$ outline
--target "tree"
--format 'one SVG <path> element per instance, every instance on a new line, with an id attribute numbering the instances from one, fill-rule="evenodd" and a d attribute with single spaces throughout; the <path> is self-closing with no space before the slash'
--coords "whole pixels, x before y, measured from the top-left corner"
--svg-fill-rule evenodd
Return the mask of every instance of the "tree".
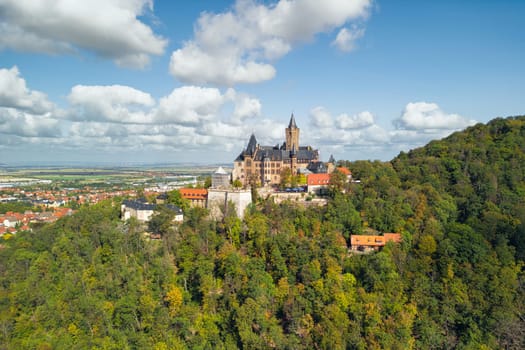
<path id="1" fill-rule="evenodd" d="M 180 208 L 185 212 L 190 206 L 190 201 L 184 198 L 180 192 L 179 190 L 172 190 L 167 193 L 167 203 L 176 205 Z"/>
<path id="2" fill-rule="evenodd" d="M 343 192 L 343 191 L 346 187 L 347 182 L 347 178 L 345 174 L 337 169 L 335 169 L 330 175 L 329 189 L 332 194 L 332 195 L 337 192 Z"/>
<path id="3" fill-rule="evenodd" d="M 160 206 L 159 208 L 150 219 L 148 223 L 148 228 L 151 232 L 165 236 L 169 233 L 173 226 L 173 221 L 175 217 L 175 212 L 168 207 L 164 206 Z"/>
<path id="4" fill-rule="evenodd" d="M 239 179 L 235 179 L 232 184 L 233 187 L 238 189 L 243 187 L 242 183 Z"/>
<path id="5" fill-rule="evenodd" d="M 282 189 L 283 189 L 287 187 L 291 184 L 292 174 L 291 169 L 287 167 L 283 167 L 285 168 L 282 168 L 280 176 L 280 183 L 279 187 Z"/>

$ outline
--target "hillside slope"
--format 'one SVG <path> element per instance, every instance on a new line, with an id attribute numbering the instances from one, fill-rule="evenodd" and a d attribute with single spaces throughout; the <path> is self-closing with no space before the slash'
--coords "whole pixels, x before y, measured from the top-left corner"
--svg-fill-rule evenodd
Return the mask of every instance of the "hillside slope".
<path id="1" fill-rule="evenodd" d="M 457 132 L 440 141 L 433 141 L 424 147 L 401 154 L 391 162 L 398 173 L 403 188 L 408 188 L 414 184 L 430 184 L 438 191 L 447 193 L 454 197 L 458 210 L 458 221 L 469 225 L 484 235 L 486 239 L 493 243 L 498 240 L 507 239 L 516 249 L 517 256 L 523 260 L 525 256 L 525 116 L 505 118 L 498 118 L 491 121 L 486 125 L 478 124 L 461 132 Z"/>

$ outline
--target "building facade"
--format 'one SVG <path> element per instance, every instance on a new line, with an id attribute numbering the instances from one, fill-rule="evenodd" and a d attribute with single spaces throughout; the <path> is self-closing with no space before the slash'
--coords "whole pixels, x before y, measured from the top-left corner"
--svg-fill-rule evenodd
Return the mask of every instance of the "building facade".
<path id="1" fill-rule="evenodd" d="M 121 205 L 121 218 L 124 222 L 134 216 L 138 221 L 143 222 L 147 222 L 151 219 L 158 207 L 157 205 L 152 203 L 148 203 L 144 201 L 136 200 L 124 200 Z M 176 222 L 183 222 L 183 213 L 181 209 L 173 205 L 168 204 L 167 207 L 174 212 L 175 215 L 173 221 Z"/>
<path id="2" fill-rule="evenodd" d="M 288 126 L 285 130 L 285 141 L 282 145 L 268 146 L 262 146 L 258 144 L 254 134 L 251 135 L 247 146 L 234 161 L 234 168 L 232 174 L 232 180 L 240 180 L 243 185 L 254 183 L 261 185 L 268 185 L 279 184 L 281 180 L 281 174 L 286 168 L 290 169 L 292 175 L 296 175 L 300 169 L 306 169 L 310 163 L 319 162 L 319 151 L 309 146 L 300 146 L 300 129 L 297 127 L 294 116 L 292 113 Z"/>
<path id="3" fill-rule="evenodd" d="M 203 188 L 180 188 L 179 191 L 182 197 L 190 201 L 191 207 L 195 207 L 206 208 L 207 206 L 207 202 L 208 190 Z"/>

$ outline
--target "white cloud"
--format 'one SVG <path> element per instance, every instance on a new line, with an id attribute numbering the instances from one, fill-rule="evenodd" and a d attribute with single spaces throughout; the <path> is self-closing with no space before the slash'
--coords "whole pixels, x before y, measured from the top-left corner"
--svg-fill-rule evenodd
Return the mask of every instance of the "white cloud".
<path id="1" fill-rule="evenodd" d="M 338 127 L 345 129 L 358 129 L 368 127 L 374 125 L 374 116 L 368 111 L 364 111 L 355 115 L 341 114 L 336 118 Z"/>
<path id="2" fill-rule="evenodd" d="M 310 111 L 311 124 L 315 127 L 318 128 L 328 128 L 333 126 L 333 119 L 329 112 L 325 109 L 322 107 L 316 107 Z"/>
<path id="3" fill-rule="evenodd" d="M 431 140 L 440 139 L 459 129 L 464 128 L 476 122 L 455 114 L 448 114 L 444 112 L 434 103 L 417 102 L 407 104 L 401 116 L 394 123 L 395 129 L 385 129 L 376 122 L 373 113 L 365 111 L 352 115 L 344 113 L 334 117 L 329 111 L 322 107 L 317 107 L 311 110 L 310 115 L 311 128 L 302 133 L 302 139 L 316 147 L 337 154 L 344 153 L 347 159 L 350 155 L 355 159 L 365 159 L 373 157 L 378 157 L 382 159 L 393 157 L 399 152 L 423 146 Z"/>
<path id="4" fill-rule="evenodd" d="M 324 107 L 315 107 L 310 112 L 310 120 L 312 125 L 317 128 L 331 128 L 335 126 L 339 129 L 343 129 L 345 130 L 366 128 L 374 125 L 374 116 L 368 111 L 364 111 L 354 115 L 349 115 L 345 113 L 339 115 L 334 118 Z"/>
<path id="5" fill-rule="evenodd" d="M 58 121 L 53 117 L 62 113 L 54 104 L 49 101 L 44 93 L 37 91 L 28 88 L 17 67 L 16 66 L 9 69 L 0 69 L 0 131 L 2 144 L 20 144 L 24 142 L 35 142 L 35 140 L 41 138 L 48 139 L 61 136 L 61 131 Z"/>
<path id="6" fill-rule="evenodd" d="M 119 65 L 143 68 L 149 63 L 150 55 L 161 55 L 164 51 L 167 40 L 155 34 L 149 26 L 140 21 L 138 17 L 153 9 L 153 0 L 95 0 L 87 1 L 65 0 L 60 1 L 46 0 L 35 1 L 21 0 L 2 0 L 0 4 L 0 26 L 2 34 L 0 38 L 0 49 L 7 48 L 22 51 L 38 52 L 54 54 L 59 53 L 71 53 L 82 49 L 91 51 L 100 56 L 112 59 Z"/>
<path id="7" fill-rule="evenodd" d="M 194 84 L 213 84 L 230 86 L 240 83 L 255 83 L 271 79 L 276 75 L 275 69 L 268 61 L 277 59 L 288 53 L 294 45 L 313 39 L 316 34 L 323 32 L 329 32 L 351 21 L 366 18 L 371 4 L 371 0 L 326 0 L 321 2 L 309 0 L 281 0 L 268 6 L 249 0 L 238 0 L 230 11 L 218 14 L 203 13 L 197 22 L 193 40 L 186 42 L 183 47 L 173 52 L 170 63 L 170 72 L 181 81 Z M 359 30 L 353 34 L 358 37 Z"/>
<path id="8" fill-rule="evenodd" d="M 353 51 L 355 48 L 355 41 L 360 38 L 364 36 L 365 32 L 365 29 L 353 26 L 351 30 L 344 28 L 341 29 L 332 44 L 342 51 L 347 52 Z"/>
<path id="9" fill-rule="evenodd" d="M 448 130 L 458 130 L 469 126 L 475 124 L 475 120 L 470 120 L 457 114 L 448 114 L 441 110 L 437 104 L 424 102 L 416 102 L 412 103 L 408 103 L 401 115 L 395 122 L 397 128 L 411 130 L 439 129 Z"/>
<path id="10" fill-rule="evenodd" d="M 136 89 L 126 86 L 117 85 L 107 86 L 92 86 L 76 85 L 72 89 L 68 99 L 73 108 L 68 114 L 70 119 L 74 120 L 97 121 L 108 121 L 116 123 L 147 123 L 151 122 L 151 117 L 149 116 L 148 107 L 152 107 L 155 103 L 153 98 L 148 94 Z"/>
<path id="11" fill-rule="evenodd" d="M 194 86 L 185 86 L 173 90 L 171 94 L 160 99 L 159 108 L 156 114 L 156 120 L 160 122 L 171 123 L 177 123 L 185 125 L 197 125 L 204 121 L 207 121 L 215 118 L 225 101 L 225 97 L 221 93 L 219 89 L 213 88 L 206 88 Z"/>
<path id="12" fill-rule="evenodd" d="M 18 108 L 36 114 L 43 114 L 52 110 L 55 106 L 50 102 L 49 102 L 46 95 L 41 92 L 28 89 L 25 81 L 20 75 L 18 68 L 15 66 L 10 69 L 0 69 L 0 107 Z"/>
<path id="13" fill-rule="evenodd" d="M 43 150 L 56 150 L 108 154 L 137 152 L 164 151 L 226 152 L 242 148 L 243 141 L 252 130 L 251 121 L 260 116 L 262 107 L 259 100 L 244 93 L 229 89 L 223 92 L 219 89 L 188 86 L 175 89 L 157 102 L 150 94 L 127 86 L 116 85 L 106 86 L 75 85 L 67 96 L 69 104 L 66 110 L 58 110 L 42 93 L 29 89 L 17 68 L 0 69 L 0 148 L 12 147 L 34 153 Z M 266 129 L 274 133 L 272 121 L 256 120 Z"/>
<path id="14" fill-rule="evenodd" d="M 46 116 L 40 116 L 34 115 L 18 110 L 11 108 L 0 108 L 0 134 L 4 134 L 22 137 L 38 137 L 49 138 L 61 136 L 61 131 L 57 120 Z"/>
<path id="15" fill-rule="evenodd" d="M 289 42 L 294 42 L 311 40 L 314 35 L 321 32 L 327 32 L 343 25 L 348 21 L 367 17 L 371 1 L 367 0 L 357 0 L 353 1 L 343 0 L 325 0 L 321 2 L 310 0 L 291 0 L 285 1 L 281 0 L 273 7 L 267 8 L 263 6 L 259 7 L 260 16 L 258 21 L 264 32 L 284 39 Z"/>
<path id="16" fill-rule="evenodd" d="M 251 97 L 244 94 L 238 94 L 234 97 L 235 105 L 233 113 L 231 120 L 234 124 L 240 124 L 249 118 L 260 116 L 262 107 L 259 100 Z"/>
<path id="17" fill-rule="evenodd" d="M 188 43 L 181 49 L 177 50 L 172 54 L 170 64 L 170 72 L 181 81 L 193 84 L 202 84 L 213 83 L 221 85 L 231 86 L 237 83 L 255 83 L 272 79 L 275 75 L 275 70 L 273 66 L 252 61 L 244 62 L 237 52 L 229 52 L 225 50 L 222 52 L 207 52 L 197 46 L 193 43 Z"/>
<path id="18" fill-rule="evenodd" d="M 323 107 L 315 107 L 310 112 L 310 118 L 311 124 L 314 128 L 309 130 L 305 130 L 305 138 L 313 145 L 320 147 L 327 146 L 332 149 L 337 146 L 354 146 L 371 145 L 375 143 L 389 143 L 389 136 L 387 131 L 375 124 L 374 117 L 370 112 L 364 111 L 352 116 L 345 113 L 333 117 L 331 113 Z"/>

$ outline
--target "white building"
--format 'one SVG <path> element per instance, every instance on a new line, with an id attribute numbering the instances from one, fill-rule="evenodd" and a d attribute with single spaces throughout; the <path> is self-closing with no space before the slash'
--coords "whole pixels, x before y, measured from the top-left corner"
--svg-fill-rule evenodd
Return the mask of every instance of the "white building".
<path id="1" fill-rule="evenodd" d="M 124 221 L 134 217 L 139 221 L 144 222 L 148 222 L 151 218 L 157 209 L 157 205 L 141 201 L 123 200 L 121 207 L 121 217 Z M 183 222 L 183 213 L 181 209 L 177 207 L 172 205 L 166 206 L 171 209 L 175 212 L 174 222 Z"/>

